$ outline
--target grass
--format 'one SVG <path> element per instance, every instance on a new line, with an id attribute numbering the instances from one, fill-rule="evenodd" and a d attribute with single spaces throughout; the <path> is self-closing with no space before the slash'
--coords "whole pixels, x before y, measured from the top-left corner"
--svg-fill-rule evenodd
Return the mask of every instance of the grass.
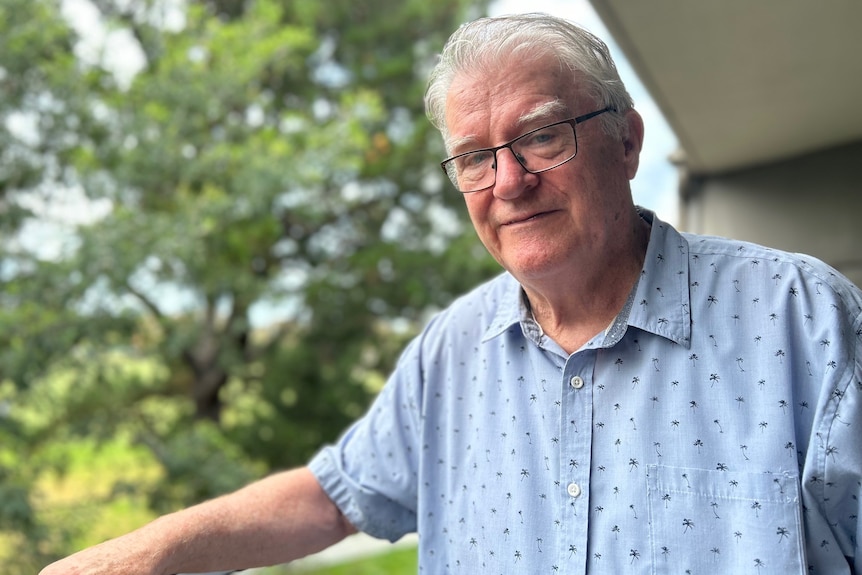
<path id="1" fill-rule="evenodd" d="M 263 571 L 261 575 L 412 575 L 416 575 L 418 571 L 417 549 L 413 547 L 400 547 L 391 551 L 377 555 L 338 565 L 302 569 L 287 567 L 275 567 Z"/>

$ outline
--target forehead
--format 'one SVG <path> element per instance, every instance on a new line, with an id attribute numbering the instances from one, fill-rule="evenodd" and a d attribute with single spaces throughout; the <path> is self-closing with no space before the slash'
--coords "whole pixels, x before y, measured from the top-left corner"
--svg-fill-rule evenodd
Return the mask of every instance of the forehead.
<path id="1" fill-rule="evenodd" d="M 527 60 L 511 58 L 496 66 L 490 65 L 478 70 L 466 71 L 456 75 L 450 87 L 446 102 L 446 124 L 448 135 L 447 141 L 452 144 L 468 140 L 485 145 L 492 145 L 492 140 L 504 140 L 519 135 L 524 129 L 535 127 L 545 120 L 552 121 L 571 115 L 580 94 L 572 73 L 561 67 L 555 56 Z"/>

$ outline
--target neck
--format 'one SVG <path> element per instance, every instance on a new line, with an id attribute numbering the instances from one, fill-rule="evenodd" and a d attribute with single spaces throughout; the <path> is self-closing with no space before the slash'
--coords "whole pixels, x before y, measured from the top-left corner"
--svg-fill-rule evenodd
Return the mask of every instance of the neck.
<path id="1" fill-rule="evenodd" d="M 620 243 L 619 249 L 602 255 L 601 263 L 592 274 L 582 272 L 590 266 L 584 266 L 575 273 L 569 272 L 564 281 L 559 281 L 549 285 L 523 284 L 534 318 L 541 326 L 544 333 L 555 341 L 568 353 L 572 353 L 610 325 L 625 304 L 642 270 L 650 233 L 650 225 L 637 214 L 626 241 Z"/>

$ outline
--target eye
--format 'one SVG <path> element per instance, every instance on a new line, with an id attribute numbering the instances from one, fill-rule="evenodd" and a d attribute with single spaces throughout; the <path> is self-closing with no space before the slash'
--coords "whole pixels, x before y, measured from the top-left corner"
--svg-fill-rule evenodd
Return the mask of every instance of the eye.
<path id="1" fill-rule="evenodd" d="M 460 172 L 481 168 L 493 162 L 494 154 L 489 151 L 478 151 L 476 152 L 468 153 L 456 159 L 457 168 Z"/>
<path id="2" fill-rule="evenodd" d="M 517 143 L 526 147 L 546 146 L 551 145 L 560 138 L 560 136 L 564 133 L 561 128 L 565 128 L 568 126 L 562 125 L 553 125 L 555 126 L 546 127 L 526 135 L 523 139 Z"/>

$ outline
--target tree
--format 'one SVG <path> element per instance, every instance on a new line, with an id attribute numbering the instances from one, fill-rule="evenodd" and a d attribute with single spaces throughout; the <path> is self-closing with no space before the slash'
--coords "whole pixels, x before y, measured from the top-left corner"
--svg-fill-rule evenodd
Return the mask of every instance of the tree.
<path id="1" fill-rule="evenodd" d="M 460 0 L 434 4 L 387 1 L 314 3 L 258 0 L 240 14 L 219 12 L 219 2 L 191 5 L 182 34 L 153 30 L 136 15 L 111 13 L 134 28 L 149 60 L 129 89 L 107 97 L 109 136 L 78 155 L 76 165 L 91 192 L 109 198 L 115 206 L 111 216 L 84 230 L 74 267 L 99 294 L 99 311 L 125 306 L 126 301 L 156 324 L 158 357 L 170 367 L 170 388 L 185 390 L 194 398 L 196 417 L 221 420 L 224 390 L 233 377 L 247 393 L 275 386 L 280 401 L 268 402 L 277 412 L 285 402 L 284 386 L 293 385 L 314 396 L 297 400 L 305 409 L 322 397 L 337 425 L 356 416 L 368 399 L 364 373 L 386 371 L 395 353 L 389 344 L 392 321 L 420 322 L 429 307 L 441 305 L 494 270 L 460 222 L 464 219 L 452 206 L 460 197 L 443 191 L 444 181 L 433 160 L 443 154 L 437 137 L 420 114 L 425 71 L 464 7 Z M 167 305 L 158 288 L 169 288 L 190 302 L 179 312 Z M 254 332 L 253 314 L 276 316 Z M 291 373 L 304 374 L 309 385 L 286 381 Z M 275 361 L 283 368 L 277 374 L 265 368 Z"/>
<path id="2" fill-rule="evenodd" d="M 101 318 L 93 314 L 86 323 L 80 322 L 75 310 L 66 305 L 72 294 L 59 286 L 66 281 L 66 273 L 53 262 L 40 261 L 20 235 L 35 210 L 53 197 L 55 188 L 69 183 L 68 159 L 78 141 L 74 133 L 81 132 L 95 139 L 101 137 L 87 97 L 91 89 L 103 79 L 100 69 L 83 70 L 73 55 L 75 36 L 59 13 L 57 1 L 1 0 L 0 5 L 0 287 L 0 471 L 0 552 L 6 573 L 31 573 L 50 553 L 50 541 L 70 538 L 58 528 L 50 532 L 39 516 L 33 493 L 34 486 L 46 468 L 46 460 L 38 454 L 44 438 L 18 413 L 25 393 L 52 360 L 65 356 L 80 338 L 108 336 L 110 329 L 101 333 Z M 112 317 L 112 324 L 119 329 L 123 319 Z"/>
<path id="3" fill-rule="evenodd" d="M 261 468 L 299 464 L 364 410 L 405 340 L 430 312 L 497 270 L 466 225 L 458 194 L 448 189 L 436 162 L 444 154 L 438 137 L 423 118 L 421 104 L 425 75 L 444 39 L 461 20 L 483 11 L 483 2 L 394 0 L 308 2 L 301 0 L 209 1 L 177 3 L 93 1 L 107 26 L 130 32 L 143 56 L 143 67 L 126 83 L 98 62 L 75 57 L 76 33 L 59 15 L 59 0 L 1 0 L 0 9 L 0 185 L 0 234 L 14 239 L 29 207 L 38 211 L 74 188 L 108 209 L 101 217 L 61 228 L 62 246 L 50 252 L 4 247 L 0 307 L 0 383 L 9 387 L 15 413 L 36 413 L 37 400 L 47 405 L 21 435 L 35 465 L 54 465 L 43 449 L 53 441 L 75 436 L 124 437 L 148 447 L 165 472 L 165 480 L 149 490 L 151 501 L 171 506 L 204 498 L 235 486 Z M 16 132 L 11 117 L 29 126 Z M 57 383 L 72 377 L 74 388 Z"/>

